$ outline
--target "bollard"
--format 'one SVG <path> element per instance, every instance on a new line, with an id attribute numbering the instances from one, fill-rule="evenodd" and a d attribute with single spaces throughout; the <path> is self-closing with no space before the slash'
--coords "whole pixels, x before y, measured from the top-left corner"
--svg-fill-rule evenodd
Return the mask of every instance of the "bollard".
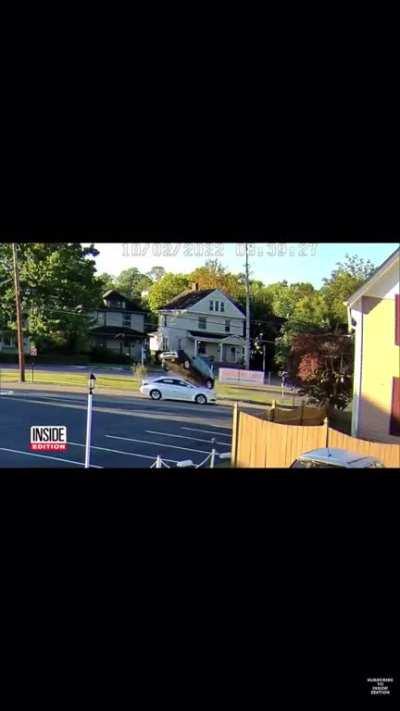
<path id="1" fill-rule="evenodd" d="M 157 455 L 156 464 L 155 468 L 162 468 L 162 463 L 161 456 L 159 455 Z"/>

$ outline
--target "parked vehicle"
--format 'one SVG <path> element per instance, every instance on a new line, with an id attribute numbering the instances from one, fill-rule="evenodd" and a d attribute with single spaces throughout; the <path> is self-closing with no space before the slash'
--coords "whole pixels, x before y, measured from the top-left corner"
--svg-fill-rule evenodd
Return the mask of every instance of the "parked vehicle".
<path id="1" fill-rule="evenodd" d="M 384 464 L 379 460 L 374 457 L 366 456 L 361 456 L 353 452 L 338 448 L 320 448 L 305 453 L 301 455 L 292 464 L 290 468 L 380 468 L 384 468 Z"/>
<path id="2" fill-rule="evenodd" d="M 166 370 L 196 384 L 212 389 L 215 382 L 213 371 L 213 365 L 208 363 L 205 359 L 200 356 L 190 356 L 181 349 L 176 351 L 169 351 L 161 353 L 160 358 L 162 367 Z"/>
<path id="3" fill-rule="evenodd" d="M 201 405 L 216 402 L 216 396 L 215 391 L 204 387 L 199 387 L 188 381 L 180 378 L 175 378 L 164 376 L 160 376 L 151 380 L 147 379 L 143 380 L 140 388 L 140 392 L 145 395 L 156 401 L 161 399 L 182 400 L 191 401 Z"/>

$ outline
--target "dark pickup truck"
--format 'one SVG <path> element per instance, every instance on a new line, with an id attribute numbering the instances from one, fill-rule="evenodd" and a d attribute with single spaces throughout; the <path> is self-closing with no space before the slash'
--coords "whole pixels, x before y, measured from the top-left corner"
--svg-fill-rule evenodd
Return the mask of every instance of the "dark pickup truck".
<path id="1" fill-rule="evenodd" d="M 164 352 L 160 354 L 160 359 L 162 367 L 166 370 L 177 374 L 181 377 L 192 382 L 197 385 L 205 386 L 211 390 L 214 386 L 215 380 L 213 372 L 213 366 L 200 356 L 190 356 L 182 350 Z"/>

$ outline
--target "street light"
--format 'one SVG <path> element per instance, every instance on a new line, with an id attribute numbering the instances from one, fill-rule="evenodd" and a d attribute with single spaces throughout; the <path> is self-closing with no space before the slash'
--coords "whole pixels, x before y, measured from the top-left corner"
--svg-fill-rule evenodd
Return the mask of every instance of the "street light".
<path id="1" fill-rule="evenodd" d="M 91 434 L 92 414 L 92 410 L 93 392 L 95 385 L 96 378 L 94 374 L 90 373 L 88 384 L 89 389 L 88 396 L 87 421 L 86 436 L 85 459 L 85 468 L 90 468 L 90 454 Z"/>

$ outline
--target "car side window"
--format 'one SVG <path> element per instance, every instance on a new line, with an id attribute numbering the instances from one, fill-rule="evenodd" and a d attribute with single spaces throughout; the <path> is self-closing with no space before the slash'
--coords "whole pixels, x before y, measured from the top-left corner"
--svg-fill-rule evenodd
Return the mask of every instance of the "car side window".
<path id="1" fill-rule="evenodd" d="M 175 379 L 174 384 L 182 387 L 187 387 L 187 385 L 184 381 L 176 380 Z"/>
<path id="2" fill-rule="evenodd" d="M 174 382 L 174 380 L 172 379 L 162 379 L 160 382 L 167 384 L 173 384 Z"/>

